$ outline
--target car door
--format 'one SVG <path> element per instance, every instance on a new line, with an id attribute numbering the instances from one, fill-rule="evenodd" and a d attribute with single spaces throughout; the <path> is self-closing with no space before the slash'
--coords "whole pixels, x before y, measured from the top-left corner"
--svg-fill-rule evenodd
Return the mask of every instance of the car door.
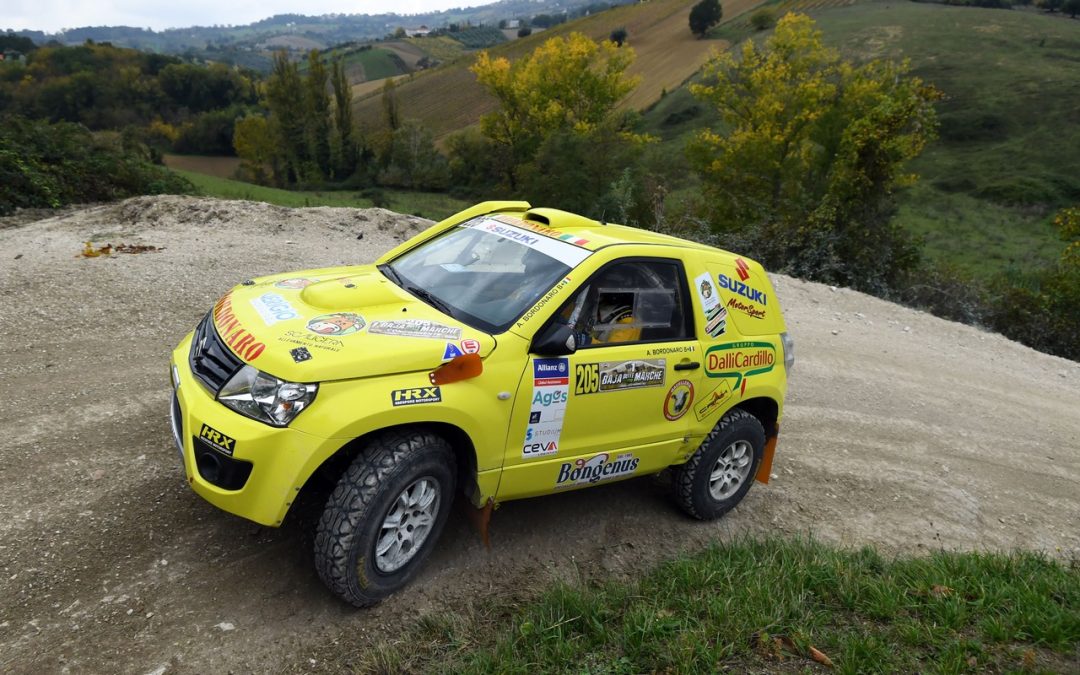
<path id="1" fill-rule="evenodd" d="M 548 357 L 533 355 L 518 388 L 498 498 L 503 499 L 529 496 L 657 471 L 669 465 L 684 444 L 691 416 L 687 416 L 703 374 L 700 347 L 695 337 L 690 297 L 683 261 L 677 258 L 620 258 L 598 269 L 551 318 L 572 327 L 578 349 L 568 356 Z"/>

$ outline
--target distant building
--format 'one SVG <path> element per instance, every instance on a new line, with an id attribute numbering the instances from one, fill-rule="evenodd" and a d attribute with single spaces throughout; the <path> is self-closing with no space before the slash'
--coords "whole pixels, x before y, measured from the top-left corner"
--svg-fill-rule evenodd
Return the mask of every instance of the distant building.
<path id="1" fill-rule="evenodd" d="M 406 35 L 409 37 L 425 37 L 429 35 L 431 31 L 428 27 L 422 25 L 418 28 L 412 29 L 406 29 Z"/>
<path id="2" fill-rule="evenodd" d="M 11 49 L 0 52 L 0 61 L 4 61 L 8 62 L 13 61 L 25 61 L 25 56 L 21 52 Z"/>
<path id="3" fill-rule="evenodd" d="M 516 19 L 506 21 L 506 29 L 518 29 L 520 26 L 520 20 Z"/>

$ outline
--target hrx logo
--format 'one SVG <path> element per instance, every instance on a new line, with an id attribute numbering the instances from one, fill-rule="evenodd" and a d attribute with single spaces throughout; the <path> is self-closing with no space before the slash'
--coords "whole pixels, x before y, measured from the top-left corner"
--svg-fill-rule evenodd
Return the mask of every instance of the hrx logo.
<path id="1" fill-rule="evenodd" d="M 393 406 L 413 405 L 418 404 L 441 402 L 441 389 L 437 386 L 420 387 L 405 389 L 394 390 L 390 393 Z"/>
<path id="2" fill-rule="evenodd" d="M 216 449 L 229 456 L 232 456 L 235 448 L 235 439 L 231 438 L 207 425 L 203 424 L 199 433 L 199 437 L 204 440 Z"/>

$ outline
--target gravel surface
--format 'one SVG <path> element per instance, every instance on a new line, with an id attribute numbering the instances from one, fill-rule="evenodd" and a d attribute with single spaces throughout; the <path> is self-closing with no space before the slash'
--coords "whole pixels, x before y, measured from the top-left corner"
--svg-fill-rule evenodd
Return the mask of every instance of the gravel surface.
<path id="1" fill-rule="evenodd" d="M 888 551 L 1032 548 L 1063 557 L 1080 556 L 1080 364 L 1039 353 L 1003 338 L 857 293 L 778 276 L 773 279 L 798 351 L 771 484 L 755 486 L 741 507 L 716 523 L 698 523 L 681 516 L 655 480 L 639 479 L 557 496 L 507 503 L 493 517 L 489 553 L 460 512 L 453 515 L 431 560 L 416 583 L 373 610 L 354 610 L 328 595 L 311 568 L 305 533 L 295 521 L 278 530 L 257 526 L 210 507 L 185 486 L 168 430 L 168 353 L 220 295 L 237 282 L 261 274 L 371 260 L 428 222 L 378 209 L 287 209 L 263 204 L 158 196 L 88 208 L 34 223 L 0 222 L 0 384 L 0 672 L 184 672 L 334 669 L 333 655 L 371 637 L 396 637 L 423 613 L 464 606 L 478 597 L 525 598 L 552 578 L 621 576 L 713 540 L 768 533 L 806 533 L 846 545 L 878 544 Z M 161 252 L 79 258 L 85 242 L 161 246 Z"/>

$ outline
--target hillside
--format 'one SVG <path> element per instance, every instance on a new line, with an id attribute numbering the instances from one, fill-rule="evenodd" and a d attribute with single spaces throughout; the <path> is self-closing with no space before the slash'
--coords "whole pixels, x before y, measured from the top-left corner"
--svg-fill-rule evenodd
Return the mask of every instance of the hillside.
<path id="1" fill-rule="evenodd" d="M 629 35 L 628 43 L 638 56 L 628 72 L 642 77 L 642 84 L 623 102 L 626 106 L 641 109 L 656 101 L 664 90 L 673 90 L 699 69 L 712 49 L 724 47 L 724 43 L 696 39 L 688 29 L 688 14 L 696 0 L 653 0 L 649 2 L 622 6 L 554 27 L 490 49 L 492 55 L 516 59 L 532 51 L 546 39 L 576 31 L 598 40 L 607 38 L 615 28 L 625 27 Z M 495 102 L 485 94 L 468 68 L 474 61 L 474 56 L 466 55 L 451 63 L 416 75 L 399 83 L 398 95 L 404 117 L 420 120 L 440 137 L 478 122 L 481 115 L 493 109 Z M 369 126 L 381 125 L 381 104 L 376 87 L 364 87 L 353 91 L 359 97 L 356 106 L 358 120 Z M 762 0 L 732 0 L 724 4 L 725 18 L 734 18 L 758 4 Z"/>
<path id="2" fill-rule="evenodd" d="M 376 608 L 357 612 L 331 597 L 311 568 L 305 534 L 292 520 L 282 529 L 262 528 L 217 510 L 192 493 L 180 472 L 168 424 L 169 352 L 228 287 L 256 275 L 337 264 L 368 262 L 424 225 L 424 221 L 380 210 L 280 208 L 263 204 L 163 196 L 72 211 L 45 221 L 0 228 L 0 246 L 8 255 L 0 271 L 0 377 L 7 395 L 0 413 L 0 569 L 0 672 L 349 672 L 356 662 L 324 660 L 321 652 L 369 640 L 402 640 L 401 627 L 471 608 L 478 597 L 499 598 L 511 607 L 557 578 L 577 582 L 626 579 L 658 561 L 720 541 L 811 533 L 819 540 L 857 548 L 869 543 L 889 552 L 1030 548 L 1063 558 L 1080 554 L 1080 419 L 1080 364 L 1038 353 L 1003 338 L 851 291 L 774 276 L 774 281 L 797 351 L 771 482 L 755 486 L 740 507 L 715 523 L 697 522 L 676 512 L 663 488 L 646 478 L 505 505 L 492 516 L 490 552 L 456 508 L 430 561 L 411 586 Z M 159 252 L 88 259 L 76 256 L 86 240 L 164 247 Z"/>
<path id="3" fill-rule="evenodd" d="M 900 193 L 898 222 L 926 239 L 926 253 L 935 261 L 954 264 L 981 277 L 1008 270 L 1023 270 L 1055 260 L 1063 247 L 1050 223 L 1050 213 L 1063 206 L 1080 202 L 1080 76 L 1080 22 L 1026 10 L 1006 11 L 910 2 L 862 2 L 853 6 L 809 11 L 829 43 L 854 60 L 878 57 L 910 60 L 914 73 L 939 87 L 947 96 L 938 106 L 941 123 L 940 138 L 910 167 L 923 178 L 916 186 Z M 715 123 L 715 118 L 682 87 L 649 111 L 644 118 L 648 130 L 663 137 L 672 154 L 679 152 L 695 129 Z M 732 39 L 745 37 L 749 31 L 739 23 L 719 29 L 717 36 Z M 809 7 L 819 4 L 803 0 L 779 5 Z"/>

